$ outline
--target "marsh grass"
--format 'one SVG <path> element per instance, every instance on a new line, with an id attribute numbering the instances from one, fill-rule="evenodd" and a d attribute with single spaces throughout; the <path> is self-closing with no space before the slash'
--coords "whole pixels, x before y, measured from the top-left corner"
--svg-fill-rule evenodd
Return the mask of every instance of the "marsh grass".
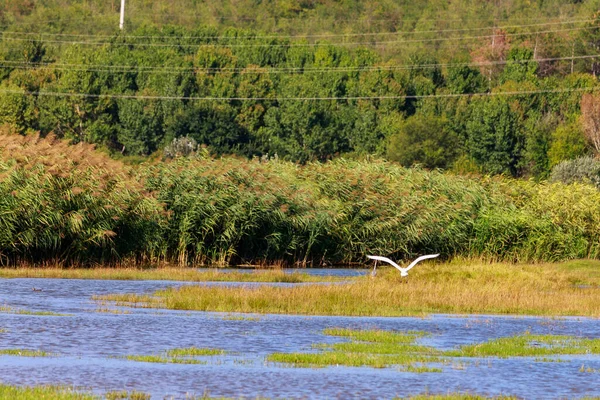
<path id="1" fill-rule="evenodd" d="M 6 306 L 0 306 L 0 313 L 17 314 L 22 315 L 45 316 L 73 316 L 70 314 L 66 314 L 58 313 L 47 311 L 34 311 L 16 308 L 11 307 L 4 305 Z"/>
<path id="2" fill-rule="evenodd" d="M 336 343 L 332 345 L 322 345 L 325 351 L 314 353 L 275 353 L 268 356 L 267 361 L 284 363 L 298 366 L 321 367 L 339 365 L 359 367 L 364 366 L 376 368 L 383 368 L 396 365 L 408 368 L 413 372 L 434 372 L 438 371 L 419 364 L 437 362 L 442 361 L 436 356 L 441 353 L 434 349 L 416 344 L 416 339 L 426 334 L 419 332 L 404 333 L 383 331 L 356 331 L 345 329 L 329 329 L 324 332 L 329 335 L 348 338 L 353 341 L 345 343 Z"/>
<path id="3" fill-rule="evenodd" d="M 187 310 L 227 312 L 320 315 L 381 316 L 420 316 L 432 313 L 467 314 L 502 314 L 600 317 L 600 276 L 588 273 L 593 266 L 600 266 L 599 261 L 578 261 L 574 263 L 547 264 L 528 264 L 486 263 L 458 260 L 450 263 L 425 263 L 415 268 L 407 278 L 401 278 L 395 269 L 383 269 L 376 278 L 360 277 L 351 283 L 308 285 L 289 287 L 211 287 L 190 285 L 181 288 L 161 290 L 151 295 L 122 294 L 95 297 L 101 301 L 115 301 L 121 305 Z M 585 282 L 589 287 L 585 288 L 579 287 L 575 282 Z"/>
<path id="4" fill-rule="evenodd" d="M 151 395 L 147 393 L 135 391 L 127 392 L 129 391 L 113 391 L 105 394 L 105 400 L 151 400 Z"/>
<path id="5" fill-rule="evenodd" d="M 93 395 L 79 392 L 66 387 L 56 386 L 19 387 L 2 384 L 0 382 L 0 400 L 12 400 L 16 399 L 23 400 L 37 400 L 41 399 L 52 400 L 96 400 L 99 398 Z"/>
<path id="6" fill-rule="evenodd" d="M 229 271 L 225 272 L 218 269 L 204 270 L 200 271 L 196 268 L 174 267 L 150 268 L 135 268 L 131 267 L 115 268 L 98 267 L 90 268 L 72 268 L 46 267 L 38 268 L 30 266 L 17 268 L 0 268 L 0 278 L 47 278 L 70 279 L 119 280 L 167 280 L 201 282 L 217 281 L 224 282 L 271 282 L 294 283 L 333 282 L 344 280 L 350 280 L 354 278 L 345 278 L 325 276 L 315 276 L 299 272 L 288 273 L 280 269 L 258 269 L 245 272 Z"/>
<path id="7" fill-rule="evenodd" d="M 6 385 L 0 383 L 0 400 L 37 400 L 41 399 L 48 400 L 99 400 L 103 399 L 108 400 L 148 400 L 152 397 L 150 395 L 142 392 L 133 391 L 129 392 L 125 391 L 116 391 L 108 392 L 103 396 L 98 396 L 68 387 L 62 386 L 42 386 L 26 387 Z"/>
<path id="8" fill-rule="evenodd" d="M 416 400 L 485 400 L 489 399 L 500 400 L 515 400 L 519 399 L 515 396 L 492 396 L 494 397 L 467 393 L 448 393 L 446 394 L 425 394 L 413 396 L 404 397 L 403 399 Z M 397 398 L 393 400 L 400 400 L 400 398 Z"/>
<path id="9" fill-rule="evenodd" d="M 165 352 L 167 356 L 174 357 L 197 356 L 208 356 L 223 355 L 227 353 L 223 350 L 219 349 L 207 348 L 201 348 L 192 347 L 188 348 L 177 348 L 168 350 Z"/>
<path id="10" fill-rule="evenodd" d="M 0 349 L 0 355 L 16 356 L 29 357 L 51 357 L 56 355 L 54 354 L 39 350 L 19 349 Z"/>
<path id="11" fill-rule="evenodd" d="M 191 364 L 207 364 L 207 361 L 197 359 L 192 357 L 223 355 L 227 353 L 223 350 L 219 349 L 205 348 L 190 347 L 188 348 L 176 348 L 167 350 L 157 355 L 129 355 L 122 358 L 132 361 L 155 363 Z"/>
<path id="12" fill-rule="evenodd" d="M 207 362 L 199 360 L 187 358 L 167 357 L 159 355 L 129 355 L 124 358 L 131 361 L 154 363 L 162 363 L 166 364 L 170 363 L 177 364 L 207 364 Z"/>
<path id="13" fill-rule="evenodd" d="M 321 367 L 341 365 L 346 366 L 383 368 L 397 365 L 401 371 L 418 373 L 435 372 L 442 372 L 441 368 L 428 366 L 432 363 L 452 364 L 454 369 L 464 369 L 464 363 L 454 364 L 453 359 L 494 357 L 498 358 L 521 357 L 534 357 L 535 362 L 558 362 L 562 360 L 550 357 L 560 355 L 600 354 L 600 339 L 592 339 L 553 335 L 532 335 L 528 333 L 521 335 L 496 339 L 483 343 L 462 346 L 456 349 L 443 351 L 431 347 L 419 345 L 416 340 L 426 335 L 424 332 L 394 332 L 375 330 L 326 329 L 324 333 L 328 335 L 349 338 L 350 342 L 316 345 L 321 351 L 314 353 L 275 353 L 268 356 L 266 360 L 304 367 Z"/>
<path id="14" fill-rule="evenodd" d="M 558 355 L 600 354 L 600 339 L 595 339 L 579 338 L 570 336 L 548 335 L 532 335 L 527 333 L 520 336 L 501 338 L 482 343 L 464 346 L 456 350 L 445 352 L 445 356 L 456 357 L 496 357 L 500 358 L 519 357 L 544 357 Z"/>

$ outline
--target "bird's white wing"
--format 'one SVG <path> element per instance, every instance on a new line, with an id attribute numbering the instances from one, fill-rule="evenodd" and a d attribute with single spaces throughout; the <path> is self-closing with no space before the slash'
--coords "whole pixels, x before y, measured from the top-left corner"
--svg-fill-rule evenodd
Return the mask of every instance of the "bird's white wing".
<path id="1" fill-rule="evenodd" d="M 388 258 L 380 256 L 374 256 L 368 255 L 367 257 L 371 259 L 386 262 L 392 265 L 399 270 L 402 270 L 400 266 L 393 261 Z"/>
<path id="2" fill-rule="evenodd" d="M 423 260 L 428 259 L 435 258 L 439 256 L 439 254 L 435 254 L 431 255 L 427 255 L 421 256 L 419 257 L 410 264 L 409 265 L 409 266 L 402 270 L 406 271 L 410 270 L 413 267 L 418 263 Z"/>

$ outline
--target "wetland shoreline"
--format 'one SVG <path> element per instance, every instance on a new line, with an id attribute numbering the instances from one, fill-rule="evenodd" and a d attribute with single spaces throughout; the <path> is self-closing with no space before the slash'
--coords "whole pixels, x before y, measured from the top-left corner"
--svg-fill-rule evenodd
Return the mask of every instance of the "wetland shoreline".
<path id="1" fill-rule="evenodd" d="M 434 313 L 447 314 L 498 314 L 552 316 L 577 316 L 600 317 L 600 262 L 589 260 L 579 260 L 565 263 L 545 264 L 508 264 L 504 263 L 484 264 L 476 262 L 458 261 L 451 263 L 427 263 L 415 268 L 407 278 L 401 278 L 395 269 L 384 269 L 375 277 L 365 276 L 357 277 L 350 281 L 327 284 L 280 287 L 270 285 L 257 287 L 188 285 L 182 287 L 162 289 L 150 294 L 120 294 L 97 296 L 96 300 L 126 306 L 171 309 L 175 310 L 310 315 L 371 316 L 415 316 Z M 245 282 L 250 282 L 252 274 L 247 274 Z"/>

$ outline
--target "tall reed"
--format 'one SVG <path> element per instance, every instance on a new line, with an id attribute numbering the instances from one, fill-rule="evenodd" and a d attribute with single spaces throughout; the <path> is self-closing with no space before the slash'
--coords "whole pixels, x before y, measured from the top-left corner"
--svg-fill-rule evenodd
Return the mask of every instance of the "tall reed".
<path id="1" fill-rule="evenodd" d="M 308 266 L 365 262 L 365 254 L 380 254 L 403 260 L 424 253 L 441 253 L 446 259 L 457 256 L 509 261 L 552 261 L 586 257 L 597 258 L 600 254 L 600 193 L 592 186 L 579 184 L 539 183 L 502 178 L 469 178 L 415 168 L 409 169 L 379 160 L 351 161 L 340 159 L 326 163 L 311 163 L 301 166 L 289 162 L 239 159 L 232 157 L 215 159 L 203 154 L 161 162 L 146 162 L 132 168 L 94 151 L 92 146 L 81 144 L 72 147 L 51 137 L 0 135 L 0 253 L 3 262 L 19 260 L 38 262 L 52 260 L 72 262 L 167 259 L 183 265 L 194 264 L 282 263 Z"/>

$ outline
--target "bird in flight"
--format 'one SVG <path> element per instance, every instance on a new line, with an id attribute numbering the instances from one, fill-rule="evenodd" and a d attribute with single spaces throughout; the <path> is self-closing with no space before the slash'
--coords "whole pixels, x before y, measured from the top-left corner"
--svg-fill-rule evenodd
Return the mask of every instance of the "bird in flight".
<path id="1" fill-rule="evenodd" d="M 402 277 L 408 276 L 408 271 L 418 263 L 423 260 L 439 257 L 439 254 L 433 254 L 429 255 L 420 256 L 405 268 L 400 267 L 397 263 L 388 258 L 380 256 L 374 256 L 368 255 L 367 258 L 375 260 L 375 265 L 371 275 L 375 277 L 376 273 L 377 261 L 381 261 L 386 262 L 392 265 L 400 271 Z"/>

